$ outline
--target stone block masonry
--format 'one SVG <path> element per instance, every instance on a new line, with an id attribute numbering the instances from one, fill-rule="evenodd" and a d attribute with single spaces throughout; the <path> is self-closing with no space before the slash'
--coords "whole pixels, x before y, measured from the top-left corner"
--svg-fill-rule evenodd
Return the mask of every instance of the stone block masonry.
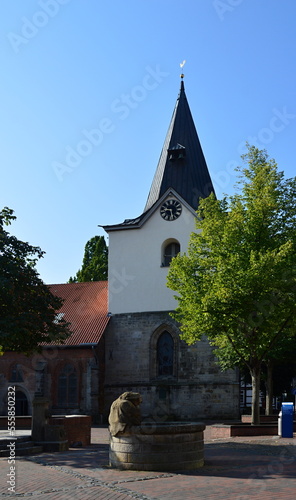
<path id="1" fill-rule="evenodd" d="M 121 469 L 128 470 L 161 471 L 172 471 L 190 469 L 195 469 L 204 465 L 204 446 L 203 433 L 205 426 L 200 423 L 180 423 L 162 424 L 148 423 L 138 427 L 134 427 L 131 433 L 117 437 L 111 436 L 109 456 L 110 466 Z"/>
<path id="2" fill-rule="evenodd" d="M 126 391 L 133 391 L 141 393 L 143 400 L 141 407 L 143 416 L 158 422 L 164 422 L 168 420 L 187 420 L 197 421 L 201 419 L 222 418 L 239 418 L 239 383 L 237 371 L 233 370 L 222 372 L 219 368 L 212 348 L 206 338 L 190 346 L 180 339 L 180 331 L 177 324 L 172 318 L 168 312 L 149 312 L 141 313 L 119 314 L 112 317 L 105 333 L 106 351 L 105 395 L 104 416 L 107 420 L 111 403 L 122 393 Z M 174 340 L 173 366 L 170 374 L 165 375 L 159 374 L 158 365 L 157 340 L 163 331 L 168 331 Z"/>

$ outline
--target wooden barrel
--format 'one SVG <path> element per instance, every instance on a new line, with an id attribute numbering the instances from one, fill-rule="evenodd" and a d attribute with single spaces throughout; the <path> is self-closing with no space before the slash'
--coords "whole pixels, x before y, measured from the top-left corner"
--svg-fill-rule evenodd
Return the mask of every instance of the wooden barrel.
<path id="1" fill-rule="evenodd" d="M 123 434 L 116 437 L 110 435 L 109 462 L 110 466 L 115 468 L 127 470 L 162 471 L 173 471 L 198 468 L 204 466 L 204 443 L 203 432 L 206 426 L 201 423 L 153 423 L 143 423 L 141 426 L 132 428 L 132 432 Z"/>

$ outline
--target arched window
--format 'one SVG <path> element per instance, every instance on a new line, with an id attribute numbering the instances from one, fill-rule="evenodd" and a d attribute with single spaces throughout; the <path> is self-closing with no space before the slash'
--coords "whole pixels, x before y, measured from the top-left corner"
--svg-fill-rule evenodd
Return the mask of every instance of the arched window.
<path id="1" fill-rule="evenodd" d="M 165 330 L 159 337 L 157 343 L 157 354 L 158 376 L 164 376 L 173 375 L 174 359 L 174 342 L 172 336 Z"/>
<path id="2" fill-rule="evenodd" d="M 179 358 L 178 354 L 179 350 L 179 331 L 171 324 L 161 323 L 154 331 L 151 336 L 150 343 L 150 379 L 155 380 L 165 378 L 171 379 L 178 377 L 178 363 Z"/>
<path id="3" fill-rule="evenodd" d="M 20 365 L 14 364 L 11 370 L 10 378 L 10 382 L 24 382 L 23 375 L 21 368 L 18 366 Z"/>
<path id="4" fill-rule="evenodd" d="M 172 241 L 164 246 L 163 255 L 163 265 L 164 267 L 168 267 L 170 265 L 172 258 L 177 256 L 177 255 L 180 251 L 180 246 L 179 242 L 175 241 Z"/>
<path id="5" fill-rule="evenodd" d="M 58 407 L 72 407 L 77 405 L 78 399 L 78 392 L 77 375 L 75 367 L 71 364 L 66 364 L 63 369 L 59 375 L 58 380 Z"/>

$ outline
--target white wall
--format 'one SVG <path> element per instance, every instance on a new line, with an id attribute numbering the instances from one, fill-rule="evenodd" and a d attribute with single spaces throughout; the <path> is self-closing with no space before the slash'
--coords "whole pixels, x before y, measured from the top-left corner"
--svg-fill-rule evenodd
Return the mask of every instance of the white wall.
<path id="1" fill-rule="evenodd" d="M 166 287 L 166 279 L 169 267 L 161 267 L 161 248 L 164 241 L 171 238 L 178 240 L 181 247 L 181 253 L 186 252 L 190 235 L 195 228 L 195 216 L 183 204 L 182 213 L 176 221 L 164 221 L 157 209 L 140 229 L 128 229 L 117 231 L 110 231 L 109 236 L 109 312 L 115 314 L 133 312 L 162 311 L 176 309 L 177 301 L 173 298 L 174 292 Z"/>

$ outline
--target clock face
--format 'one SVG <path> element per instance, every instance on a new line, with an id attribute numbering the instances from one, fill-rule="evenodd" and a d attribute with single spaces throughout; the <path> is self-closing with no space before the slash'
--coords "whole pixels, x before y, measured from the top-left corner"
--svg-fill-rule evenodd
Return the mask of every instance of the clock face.
<path id="1" fill-rule="evenodd" d="M 172 221 L 178 218 L 180 215 L 182 211 L 182 207 L 180 203 L 177 200 L 173 199 L 169 199 L 162 204 L 160 208 L 160 213 L 163 219 L 167 221 Z"/>

